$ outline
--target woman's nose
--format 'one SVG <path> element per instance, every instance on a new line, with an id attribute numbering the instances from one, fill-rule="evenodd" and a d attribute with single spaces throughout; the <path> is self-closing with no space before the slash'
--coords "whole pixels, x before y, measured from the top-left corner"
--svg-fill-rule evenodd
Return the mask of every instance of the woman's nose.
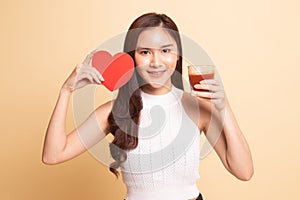
<path id="1" fill-rule="evenodd" d="M 158 52 L 156 52 L 151 55 L 153 55 L 150 63 L 150 67 L 155 67 L 156 68 L 161 66 L 161 60 L 160 56 Z"/>

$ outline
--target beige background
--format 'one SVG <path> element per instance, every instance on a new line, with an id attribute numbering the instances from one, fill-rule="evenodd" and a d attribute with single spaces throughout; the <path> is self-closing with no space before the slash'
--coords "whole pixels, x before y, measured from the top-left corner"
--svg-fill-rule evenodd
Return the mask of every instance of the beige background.
<path id="1" fill-rule="evenodd" d="M 118 200 L 125 198 L 126 189 L 120 178 L 116 180 L 113 174 L 103 165 L 87 153 L 65 163 L 54 166 L 47 166 L 41 163 L 42 146 L 46 128 L 57 98 L 60 87 L 75 65 L 83 60 L 86 54 L 102 42 L 114 35 L 126 31 L 133 19 L 146 12 L 153 11 L 166 13 L 175 20 L 182 33 L 192 38 L 204 48 L 217 66 L 222 77 L 229 100 L 252 151 L 255 168 L 255 176 L 248 182 L 241 182 L 227 172 L 214 152 L 201 161 L 199 187 L 205 198 L 211 200 L 222 199 L 239 200 L 268 199 L 276 200 L 283 199 L 299 199 L 300 160 L 298 154 L 300 150 L 299 139 L 299 77 L 300 28 L 299 0 L 264 0 L 242 1 L 237 0 L 219 1 L 192 1 L 146 0 L 112 1 L 90 0 L 83 1 L 59 0 L 37 0 L 17 1 L 1 0 L 0 5 L 0 57 L 0 73 L 1 101 L 0 105 L 1 133 L 0 199 L 7 200 L 41 199 L 46 200 L 86 199 L 91 200 L 109 199 Z M 68 132 L 74 128 L 74 120 L 70 101 L 67 125 Z M 111 94 L 101 87 L 96 94 L 104 94 L 103 99 L 111 98 Z"/>

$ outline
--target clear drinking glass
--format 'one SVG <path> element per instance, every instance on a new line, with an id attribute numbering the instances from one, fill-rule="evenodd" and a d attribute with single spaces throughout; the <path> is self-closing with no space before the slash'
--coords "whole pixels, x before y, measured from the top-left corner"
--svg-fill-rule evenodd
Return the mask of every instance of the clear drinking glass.
<path id="1" fill-rule="evenodd" d="M 214 79 L 215 70 L 215 66 L 213 65 L 189 65 L 188 67 L 188 71 L 189 81 L 191 86 L 193 90 L 200 91 L 208 91 L 203 89 L 198 89 L 194 88 L 195 83 L 196 84 L 199 84 L 199 82 L 205 79 Z"/>

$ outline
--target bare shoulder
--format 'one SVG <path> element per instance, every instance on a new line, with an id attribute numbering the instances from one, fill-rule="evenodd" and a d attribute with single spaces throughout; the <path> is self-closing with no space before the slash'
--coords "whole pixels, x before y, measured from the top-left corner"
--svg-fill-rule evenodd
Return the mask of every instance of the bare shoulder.
<path id="1" fill-rule="evenodd" d="M 212 107 L 213 105 L 210 100 L 197 98 L 191 95 L 190 93 L 184 92 L 182 96 L 182 104 L 183 106 L 185 111 L 190 118 L 190 119 L 194 121 L 195 125 L 196 123 L 200 130 L 200 131 L 203 130 L 203 129 L 208 122 L 210 118 Z"/>

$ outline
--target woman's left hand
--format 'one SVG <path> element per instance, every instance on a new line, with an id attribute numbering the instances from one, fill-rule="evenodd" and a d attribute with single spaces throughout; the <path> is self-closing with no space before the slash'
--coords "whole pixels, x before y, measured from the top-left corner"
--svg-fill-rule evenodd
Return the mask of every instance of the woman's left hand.
<path id="1" fill-rule="evenodd" d="M 199 84 L 195 84 L 194 87 L 196 89 L 202 89 L 207 90 L 209 91 L 204 91 L 194 90 L 192 91 L 193 95 L 199 98 L 207 99 L 211 101 L 215 106 L 217 109 L 222 110 L 225 108 L 225 93 L 222 84 L 218 81 L 214 79 L 208 79 L 204 80 L 201 80 Z"/>

